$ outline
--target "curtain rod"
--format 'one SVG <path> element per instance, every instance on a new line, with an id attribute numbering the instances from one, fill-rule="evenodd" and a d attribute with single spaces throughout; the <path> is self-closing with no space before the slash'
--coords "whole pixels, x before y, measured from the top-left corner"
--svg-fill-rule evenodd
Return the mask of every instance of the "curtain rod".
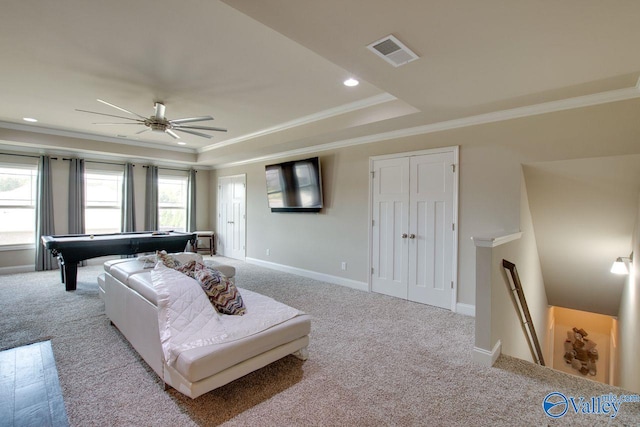
<path id="1" fill-rule="evenodd" d="M 29 155 L 25 154 L 9 153 L 1 153 L 0 151 L 0 155 L 16 156 L 34 158 L 38 158 L 38 159 L 43 156 L 40 155 Z M 56 157 L 50 157 L 51 159 L 55 160 L 59 159 Z"/>
<path id="2" fill-rule="evenodd" d="M 124 166 L 126 163 L 120 163 L 100 161 L 90 160 L 85 160 L 85 162 L 92 163 L 104 164 Z M 40 155 L 33 155 L 10 153 L 4 153 L 0 152 L 0 155 L 6 155 L 26 157 L 35 158 L 40 158 Z M 158 169 L 170 170 L 188 172 L 192 169 L 183 169 L 164 167 L 159 166 Z M 70 158 L 61 158 L 65 161 L 69 161 L 73 159 Z M 49 157 L 54 160 L 58 160 L 58 157 Z M 143 165 L 142 168 L 148 168 L 150 165 Z M 198 170 L 192 168 L 197 174 Z M 135 167 L 137 165 L 133 164 L 131 165 Z"/>
<path id="3" fill-rule="evenodd" d="M 198 170 L 192 168 L 190 169 L 183 169 L 164 167 L 158 166 L 158 169 L 170 170 L 177 171 L 190 172 L 188 171 L 193 170 L 194 170 L 197 174 Z M 143 165 L 143 168 L 147 168 L 151 166 L 149 165 Z"/>
<path id="4" fill-rule="evenodd" d="M 103 161 L 85 160 L 85 162 L 90 163 L 104 164 L 113 165 L 123 166 L 126 164 L 122 163 L 108 162 Z M 73 160 L 70 158 L 63 158 L 63 160 L 68 161 Z M 133 164 L 131 165 L 135 167 L 135 164 Z"/>

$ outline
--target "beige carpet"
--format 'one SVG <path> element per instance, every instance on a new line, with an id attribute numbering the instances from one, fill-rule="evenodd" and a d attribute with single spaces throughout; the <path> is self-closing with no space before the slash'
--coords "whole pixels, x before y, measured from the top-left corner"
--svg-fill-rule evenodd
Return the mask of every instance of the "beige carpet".
<path id="1" fill-rule="evenodd" d="M 377 294 L 371 294 L 258 267 L 236 261 L 221 259 L 237 266 L 237 286 L 258 291 L 313 315 L 309 361 L 303 362 L 290 356 L 192 401 L 174 390 L 163 391 L 161 382 L 106 318 L 95 279 L 101 268 L 94 266 L 79 268 L 78 291 L 65 292 L 57 271 L 0 276 L 0 350 L 51 338 L 70 424 L 74 426 L 100 425 L 127 426 L 207 425 L 252 426 L 385 426 L 608 425 L 640 425 L 640 403 L 624 403 L 615 419 L 601 414 L 577 414 L 571 409 L 561 419 L 552 419 L 543 412 L 542 401 L 548 393 L 557 391 L 569 396 L 588 399 L 606 394 L 634 394 L 502 355 L 494 368 L 479 367 L 472 362 L 474 319 L 439 309 Z"/>

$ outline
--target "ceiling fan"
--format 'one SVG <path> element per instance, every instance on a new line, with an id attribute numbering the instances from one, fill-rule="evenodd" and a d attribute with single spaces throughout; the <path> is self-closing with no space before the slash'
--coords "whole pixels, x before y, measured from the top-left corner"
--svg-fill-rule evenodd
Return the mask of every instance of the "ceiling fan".
<path id="1" fill-rule="evenodd" d="M 103 113 L 79 109 L 77 111 L 124 119 L 133 121 L 134 122 L 116 123 L 92 123 L 98 125 L 121 125 L 126 124 L 143 125 L 147 127 L 135 134 L 140 134 L 147 131 L 164 132 L 168 134 L 175 139 L 181 138 L 175 131 L 187 133 L 206 138 L 212 138 L 212 136 L 199 131 L 201 130 L 227 132 L 227 129 L 215 127 L 201 126 L 192 126 L 191 123 L 203 121 L 214 120 L 212 116 L 205 116 L 185 118 L 169 120 L 165 116 L 165 105 L 161 102 L 155 102 L 154 106 L 155 114 L 147 118 L 139 114 L 135 113 L 103 100 L 97 98 L 97 101 L 136 117 L 136 118 L 127 117 Z"/>

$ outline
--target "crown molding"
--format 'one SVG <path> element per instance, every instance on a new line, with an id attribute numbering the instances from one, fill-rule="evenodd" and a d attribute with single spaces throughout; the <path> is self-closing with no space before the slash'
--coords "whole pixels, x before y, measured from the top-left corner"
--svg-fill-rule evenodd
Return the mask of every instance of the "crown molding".
<path id="1" fill-rule="evenodd" d="M 387 102 L 396 100 L 397 98 L 387 93 L 383 93 L 378 95 L 329 109 L 276 125 L 272 127 L 216 143 L 199 149 L 197 153 L 202 153 L 238 143 L 259 137 L 293 128 L 336 116 L 381 104 Z"/>
<path id="2" fill-rule="evenodd" d="M 282 158 L 315 153 L 393 139 L 397 139 L 419 135 L 514 119 L 579 108 L 627 100 L 636 98 L 640 98 L 640 77 L 635 86 L 631 87 L 537 104 L 445 121 L 414 127 L 401 129 L 359 137 L 273 154 L 221 165 L 216 165 L 213 169 L 243 165 Z"/>
<path id="3" fill-rule="evenodd" d="M 198 152 L 194 149 L 179 147 L 169 146 L 151 143 L 139 140 L 133 140 L 121 138 L 111 137 L 88 133 L 75 131 L 69 131 L 55 128 L 51 128 L 39 126 L 28 125 L 11 122 L 0 121 L 0 128 L 43 134 L 60 136 L 72 138 L 120 144 L 124 145 L 139 146 L 147 148 L 160 150 L 181 152 L 193 154 Z"/>

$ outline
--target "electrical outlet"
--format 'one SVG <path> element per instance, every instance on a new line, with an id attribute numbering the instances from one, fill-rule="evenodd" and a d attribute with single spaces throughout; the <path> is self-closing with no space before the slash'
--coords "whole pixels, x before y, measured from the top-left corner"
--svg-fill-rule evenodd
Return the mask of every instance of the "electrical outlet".
<path id="1" fill-rule="evenodd" d="M 341 265 L 341 270 L 346 271 L 347 269 L 347 264 L 346 262 L 342 262 Z"/>
<path id="2" fill-rule="evenodd" d="M 266 256 L 270 256 L 270 249 L 266 249 Z"/>

